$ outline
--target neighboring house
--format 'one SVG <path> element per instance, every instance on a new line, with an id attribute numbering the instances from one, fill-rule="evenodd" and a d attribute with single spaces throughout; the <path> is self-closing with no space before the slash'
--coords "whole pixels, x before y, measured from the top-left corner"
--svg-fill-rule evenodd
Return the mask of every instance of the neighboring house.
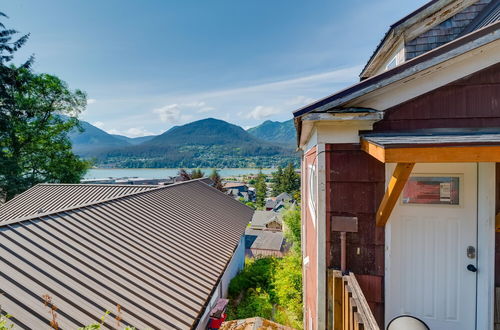
<path id="1" fill-rule="evenodd" d="M 282 214 L 277 212 L 271 211 L 267 211 L 255 210 L 250 226 L 251 229 L 264 230 L 278 231 L 282 231 L 283 223 L 282 218 Z"/>
<path id="2" fill-rule="evenodd" d="M 48 294 L 57 308 L 57 321 L 60 328 L 73 329 L 100 321 L 106 310 L 111 312 L 102 325 L 108 328 L 116 327 L 117 305 L 121 306 L 121 324 L 138 328 L 175 329 L 205 329 L 209 312 L 219 298 L 226 295 L 229 282 L 244 265 L 244 231 L 252 216 L 253 210 L 199 180 L 192 180 L 166 186 L 40 184 L 26 191 L 0 207 L 0 267 L 1 285 L 0 304 L 2 311 L 12 315 L 11 322 L 19 328 L 43 329 L 48 327 L 50 319 L 49 307 L 44 306 L 43 296 Z"/>
<path id="3" fill-rule="evenodd" d="M 283 232 L 279 231 L 260 230 L 256 229 L 247 228 L 245 232 L 245 240 L 246 254 L 248 257 L 271 256 L 282 257 L 286 251 L 286 246 L 283 234 Z"/>
<path id="4" fill-rule="evenodd" d="M 353 272 L 380 327 L 384 328 L 395 317 L 406 314 L 422 319 L 431 329 L 494 329 L 494 288 L 500 286 L 499 234 L 495 232 L 495 215 L 500 209 L 500 1 L 482 1 L 434 0 L 392 25 L 361 74 L 361 82 L 304 107 L 294 112 L 298 146 L 302 151 L 302 195 L 304 291 L 304 329 L 326 329 L 335 317 L 327 310 L 333 295 L 327 289 L 327 270 L 347 265 L 345 270 Z M 345 258 L 341 259 L 341 237 L 347 236 Z"/>
<path id="5" fill-rule="evenodd" d="M 255 200 L 255 192 L 248 187 L 247 184 L 240 182 L 228 182 L 224 183 L 223 187 L 227 194 L 231 196 L 236 199 L 238 199 L 242 198 L 246 202 Z"/>
<path id="6" fill-rule="evenodd" d="M 290 203 L 294 199 L 288 193 L 284 192 L 275 197 L 270 198 L 266 200 L 265 207 L 266 211 L 278 211 L 286 206 L 286 203 Z"/>

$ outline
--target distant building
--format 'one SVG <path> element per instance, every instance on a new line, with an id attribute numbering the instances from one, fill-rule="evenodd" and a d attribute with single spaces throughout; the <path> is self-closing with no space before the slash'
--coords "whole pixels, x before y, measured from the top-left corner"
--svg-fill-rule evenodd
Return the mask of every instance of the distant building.
<path id="1" fill-rule="evenodd" d="M 245 244 L 246 250 L 245 252 L 248 257 L 271 256 L 282 257 L 286 251 L 286 247 L 283 232 L 279 231 L 255 230 L 256 229 L 247 228 L 245 231 Z"/>
<path id="2" fill-rule="evenodd" d="M 244 231 L 252 216 L 253 210 L 210 187 L 199 179 L 166 186 L 40 184 L 19 195 L 0 207 L 0 272 L 2 276 L 0 302 L 3 311 L 12 315 L 11 322 L 20 328 L 45 329 L 50 321 L 49 307 L 44 305 L 43 296 L 48 294 L 57 308 L 57 320 L 59 327 L 73 329 L 99 321 L 107 309 L 112 312 L 104 322 L 104 327 L 115 328 L 116 304 L 122 307 L 121 323 L 139 328 L 173 329 L 205 329 L 209 312 L 220 297 L 226 295 L 230 281 L 244 265 Z"/>
<path id="3" fill-rule="evenodd" d="M 254 213 L 249 227 L 245 231 L 245 244 L 246 254 L 248 257 L 271 256 L 281 257 L 287 251 L 287 247 L 282 230 L 283 228 L 282 214 L 274 211 L 261 211 L 257 210 Z"/>
<path id="4" fill-rule="evenodd" d="M 245 202 L 254 201 L 255 201 L 255 191 L 249 188 L 246 183 L 240 182 L 225 182 L 223 186 L 223 187 L 227 194 L 231 196 L 236 199 L 238 199 L 242 198 Z"/>
<path id="5" fill-rule="evenodd" d="M 275 211 L 279 211 L 281 209 L 285 207 L 286 203 L 290 203 L 293 199 L 292 196 L 285 192 L 284 192 L 275 197 L 270 198 L 266 200 L 265 207 L 266 211 L 271 211 L 271 210 Z"/>
<path id="6" fill-rule="evenodd" d="M 258 210 L 255 211 L 250 224 L 250 228 L 259 230 L 263 230 L 282 231 L 282 225 L 283 227 L 282 218 L 282 214 L 277 212 L 271 211 L 262 211 Z"/>

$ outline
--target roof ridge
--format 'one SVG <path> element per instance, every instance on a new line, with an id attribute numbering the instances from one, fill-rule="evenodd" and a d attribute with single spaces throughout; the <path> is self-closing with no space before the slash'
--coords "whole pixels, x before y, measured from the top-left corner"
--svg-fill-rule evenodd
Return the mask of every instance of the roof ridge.
<path id="1" fill-rule="evenodd" d="M 21 217 L 3 221 L 0 221 L 0 228 L 4 226 L 10 225 L 22 222 L 36 219 L 41 218 L 55 214 L 71 211 L 84 208 L 95 205 L 98 205 L 129 197 L 147 193 L 180 185 L 195 182 L 201 182 L 203 178 L 195 179 L 184 181 L 179 182 L 168 185 L 159 185 L 152 189 L 147 190 L 143 190 L 120 196 L 111 197 L 107 199 L 90 202 L 82 204 L 60 209 L 42 213 Z"/>
<path id="2" fill-rule="evenodd" d="M 149 184 L 151 185 L 143 185 L 125 184 L 121 184 L 93 183 L 40 183 L 36 185 L 55 186 L 101 186 L 122 187 L 156 187 L 160 185 Z"/>

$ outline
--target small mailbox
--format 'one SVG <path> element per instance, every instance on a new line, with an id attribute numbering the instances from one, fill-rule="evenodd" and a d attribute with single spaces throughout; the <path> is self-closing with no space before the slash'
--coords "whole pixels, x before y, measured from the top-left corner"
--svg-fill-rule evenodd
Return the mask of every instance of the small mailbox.
<path id="1" fill-rule="evenodd" d="M 341 232 L 357 232 L 358 230 L 358 218 L 356 217 L 338 216 L 332 216 L 331 219 L 331 227 L 332 231 Z"/>

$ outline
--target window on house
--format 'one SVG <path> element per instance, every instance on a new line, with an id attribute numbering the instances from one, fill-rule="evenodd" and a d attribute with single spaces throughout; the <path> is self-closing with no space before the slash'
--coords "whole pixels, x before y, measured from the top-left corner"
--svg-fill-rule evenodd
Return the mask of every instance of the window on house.
<path id="1" fill-rule="evenodd" d="M 309 191 L 308 202 L 309 210 L 313 221 L 313 225 L 315 226 L 316 214 L 316 210 L 317 186 L 316 181 L 317 183 L 316 172 L 316 166 L 314 165 L 309 165 L 308 182 L 308 193 Z"/>
<path id="2" fill-rule="evenodd" d="M 397 54 L 386 66 L 386 70 L 388 70 L 393 68 L 397 66 L 398 64 Z"/>

